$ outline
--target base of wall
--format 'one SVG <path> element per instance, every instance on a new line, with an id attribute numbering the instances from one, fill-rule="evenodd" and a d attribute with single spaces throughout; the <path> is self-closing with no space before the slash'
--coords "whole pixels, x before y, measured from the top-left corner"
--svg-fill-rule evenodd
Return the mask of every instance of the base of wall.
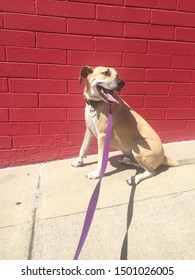
<path id="1" fill-rule="evenodd" d="M 74 146 L 76 147 L 51 147 L 39 148 L 12 150 L 8 150 L 0 151 L 0 168 L 4 168 L 35 164 L 48 162 L 51 161 L 62 160 L 77 157 L 79 153 L 80 147 L 78 146 Z M 164 143 L 165 151 L 167 150 L 171 152 L 172 148 L 171 147 L 176 144 L 181 144 L 186 147 L 192 143 L 194 144 L 195 140 L 195 136 L 194 139 L 189 139 L 178 141 L 173 141 L 169 143 Z M 89 149 L 89 155 L 92 155 L 97 154 L 97 147 L 98 146 L 94 145 Z M 195 153 L 193 150 L 189 157 L 194 157 L 195 159 Z M 110 150 L 111 152 L 115 151 L 115 150 L 111 148 Z M 174 153 L 172 156 L 174 157 Z"/>

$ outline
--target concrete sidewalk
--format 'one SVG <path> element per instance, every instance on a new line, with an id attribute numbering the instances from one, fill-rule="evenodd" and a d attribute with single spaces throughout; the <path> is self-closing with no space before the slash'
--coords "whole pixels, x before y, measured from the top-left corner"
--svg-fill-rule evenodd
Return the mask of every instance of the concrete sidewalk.
<path id="1" fill-rule="evenodd" d="M 102 182 L 101 191 L 97 210 L 88 236 L 79 259 L 117 259 L 195 259 L 195 165 L 172 168 L 160 167 L 158 175 L 140 183 L 136 188 L 127 185 L 126 180 L 129 176 L 133 176 L 136 171 L 118 163 L 116 157 L 117 153 L 111 153 L 106 174 Z M 97 156 L 91 156 L 86 159 L 86 166 L 76 169 L 70 166 L 71 160 L 66 160 L 28 166 L 0 170 L 0 259 L 72 259 L 80 236 L 88 203 L 97 181 L 90 181 L 84 175 L 95 168 Z M 195 141 L 190 141 L 165 145 L 166 155 L 179 159 L 186 158 L 195 158 Z"/>

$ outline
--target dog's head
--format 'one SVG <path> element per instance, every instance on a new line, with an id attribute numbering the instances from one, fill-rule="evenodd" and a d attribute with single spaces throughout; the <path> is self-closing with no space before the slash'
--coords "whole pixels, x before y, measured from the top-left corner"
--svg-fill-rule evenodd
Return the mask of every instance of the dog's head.
<path id="1" fill-rule="evenodd" d="M 126 84 L 122 80 L 118 78 L 118 74 L 115 69 L 111 68 L 105 67 L 100 66 L 93 69 L 88 66 L 86 66 L 81 69 L 79 82 L 82 83 L 83 78 L 86 79 L 86 88 L 84 93 L 87 99 L 91 100 L 100 101 L 102 100 L 108 103 L 114 103 L 112 102 L 118 103 L 118 102 L 114 97 L 113 95 L 115 90 L 120 91 L 123 87 Z"/>

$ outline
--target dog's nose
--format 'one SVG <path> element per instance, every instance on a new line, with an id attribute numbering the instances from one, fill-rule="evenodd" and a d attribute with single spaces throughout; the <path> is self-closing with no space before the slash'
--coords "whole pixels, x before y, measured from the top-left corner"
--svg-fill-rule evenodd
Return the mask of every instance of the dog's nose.
<path id="1" fill-rule="evenodd" d="M 125 83 L 123 80 L 119 79 L 118 80 L 118 86 L 117 90 L 119 91 L 124 87 Z"/>

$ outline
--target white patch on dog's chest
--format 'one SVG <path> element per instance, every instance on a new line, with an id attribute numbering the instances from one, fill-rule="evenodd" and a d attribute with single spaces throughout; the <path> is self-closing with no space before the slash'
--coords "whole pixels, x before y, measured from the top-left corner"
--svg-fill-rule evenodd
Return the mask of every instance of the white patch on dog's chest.
<path id="1" fill-rule="evenodd" d="M 85 108 L 85 116 L 86 126 L 91 130 L 95 137 L 97 137 L 97 133 L 95 124 L 97 120 L 96 112 L 95 108 L 94 108 L 90 105 L 87 104 Z"/>

